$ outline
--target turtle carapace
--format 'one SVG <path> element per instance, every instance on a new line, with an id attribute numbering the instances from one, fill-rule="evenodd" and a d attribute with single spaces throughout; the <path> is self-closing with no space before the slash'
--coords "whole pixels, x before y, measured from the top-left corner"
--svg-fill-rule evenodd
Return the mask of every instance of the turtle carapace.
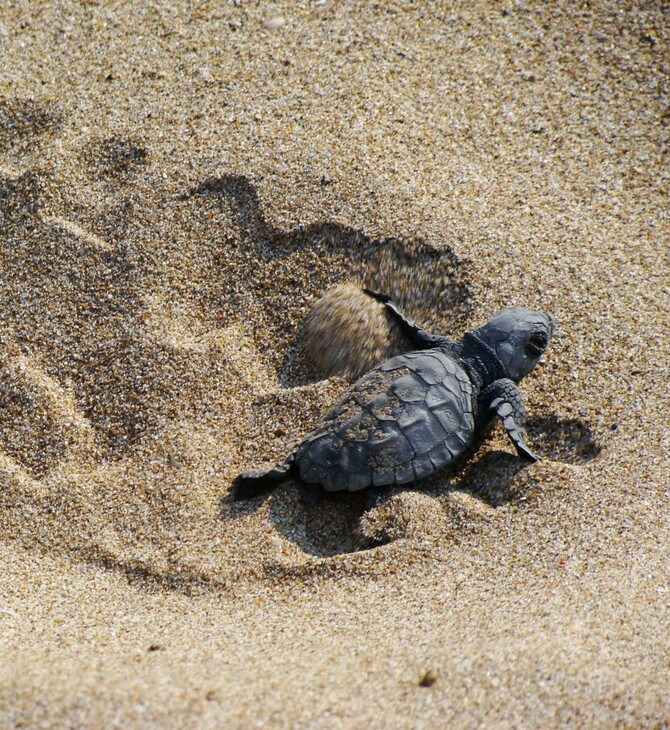
<path id="1" fill-rule="evenodd" d="M 484 430 L 494 416 L 498 415 L 520 457 L 533 461 L 540 459 L 526 444 L 525 428 L 526 414 L 518 384 L 536 365 L 545 351 L 554 331 L 555 322 L 551 314 L 514 307 L 505 309 L 457 342 L 446 337 L 429 334 L 404 316 L 387 296 L 366 290 L 367 294 L 384 303 L 389 313 L 416 349 L 388 359 L 357 380 L 284 462 L 267 471 L 252 470 L 242 473 L 234 481 L 233 499 L 246 499 L 268 491 L 285 479 L 291 478 L 308 485 L 319 485 L 327 491 L 355 491 L 372 488 L 376 490 L 417 481 L 456 461 Z"/>

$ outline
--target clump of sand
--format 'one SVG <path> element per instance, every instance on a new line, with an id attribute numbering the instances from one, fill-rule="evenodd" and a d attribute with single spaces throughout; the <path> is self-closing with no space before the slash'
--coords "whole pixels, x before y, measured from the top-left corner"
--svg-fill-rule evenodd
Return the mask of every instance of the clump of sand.
<path id="1" fill-rule="evenodd" d="M 410 345 L 385 311 L 384 305 L 365 294 L 361 287 L 351 283 L 344 283 L 330 289 L 315 302 L 305 320 L 304 328 L 308 355 L 322 373 L 328 376 L 339 375 L 353 380 L 390 356 L 411 349 Z"/>

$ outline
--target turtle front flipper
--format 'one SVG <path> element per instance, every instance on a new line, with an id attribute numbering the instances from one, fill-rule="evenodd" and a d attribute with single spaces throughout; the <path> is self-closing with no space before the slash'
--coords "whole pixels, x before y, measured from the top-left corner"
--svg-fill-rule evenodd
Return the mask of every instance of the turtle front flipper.
<path id="1" fill-rule="evenodd" d="M 526 435 L 525 429 L 526 417 L 526 411 L 519 388 L 511 379 L 498 379 L 482 391 L 482 399 L 489 412 L 499 417 L 519 456 L 534 462 L 539 461 L 541 457 L 534 453 L 525 443 Z"/>
<path id="2" fill-rule="evenodd" d="M 421 328 L 406 317 L 391 300 L 390 296 L 383 294 L 364 288 L 364 293 L 385 305 L 387 311 L 398 325 L 402 333 L 418 349 L 430 349 L 443 346 L 446 343 L 453 343 L 448 338 L 431 334 Z"/>
<path id="3" fill-rule="evenodd" d="M 237 476 L 233 482 L 233 490 L 230 498 L 234 501 L 251 499 L 264 494 L 274 489 L 282 482 L 291 476 L 295 470 L 294 455 L 291 455 L 286 461 L 269 470 L 252 470 L 244 472 Z"/>

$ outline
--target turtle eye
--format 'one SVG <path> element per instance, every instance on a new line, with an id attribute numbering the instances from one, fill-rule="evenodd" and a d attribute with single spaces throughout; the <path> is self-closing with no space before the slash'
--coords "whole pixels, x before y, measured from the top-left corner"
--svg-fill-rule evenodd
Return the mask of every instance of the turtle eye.
<path id="1" fill-rule="evenodd" d="M 530 338 L 525 347 L 525 351 L 527 355 L 534 358 L 540 356 L 546 349 L 548 342 L 548 336 L 543 332 L 535 332 Z"/>

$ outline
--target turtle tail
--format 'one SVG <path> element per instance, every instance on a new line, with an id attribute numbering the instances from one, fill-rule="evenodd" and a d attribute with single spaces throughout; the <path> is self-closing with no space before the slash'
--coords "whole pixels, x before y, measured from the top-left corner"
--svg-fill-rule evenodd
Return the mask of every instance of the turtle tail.
<path id="1" fill-rule="evenodd" d="M 252 470 L 241 473 L 233 481 L 233 490 L 231 495 L 232 501 L 247 500 L 262 495 L 274 489 L 286 479 L 294 475 L 296 471 L 295 457 L 291 454 L 286 461 L 269 470 Z"/>

